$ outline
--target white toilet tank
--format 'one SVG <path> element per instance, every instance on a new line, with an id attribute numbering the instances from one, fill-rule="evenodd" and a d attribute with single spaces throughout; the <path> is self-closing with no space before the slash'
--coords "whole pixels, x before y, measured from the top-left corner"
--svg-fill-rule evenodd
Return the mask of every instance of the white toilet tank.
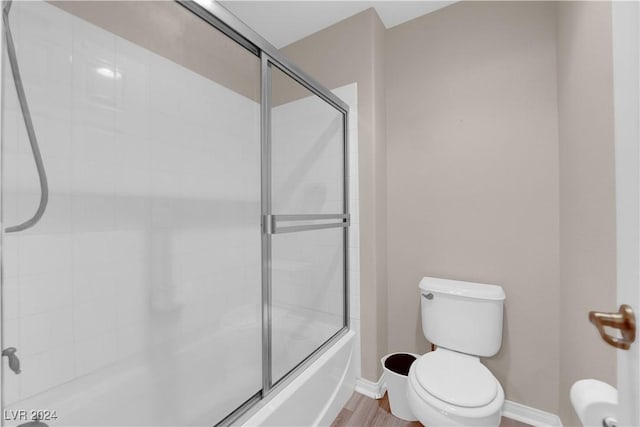
<path id="1" fill-rule="evenodd" d="M 468 354 L 487 357 L 495 355 L 501 348 L 503 320 L 503 309 L 505 294 L 501 286 L 425 277 L 420 281 L 422 325 L 425 337 L 432 343 L 440 347 Z"/>

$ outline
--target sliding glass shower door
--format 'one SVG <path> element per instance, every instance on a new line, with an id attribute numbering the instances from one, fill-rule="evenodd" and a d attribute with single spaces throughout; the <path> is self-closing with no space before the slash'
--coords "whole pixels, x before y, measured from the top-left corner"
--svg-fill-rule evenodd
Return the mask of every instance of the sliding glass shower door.
<path id="1" fill-rule="evenodd" d="M 48 181 L 48 205 L 42 219 L 32 228 L 11 233 L 8 228 L 29 219 L 38 207 L 42 191 L 7 56 L 3 51 L 2 166 L 2 349 L 14 348 L 21 373 L 11 371 L 6 356 L 2 361 L 2 393 L 5 427 L 31 421 L 35 409 L 54 411 L 40 414 L 44 423 L 63 426 L 138 425 L 143 426 L 214 425 L 262 389 L 260 202 L 260 59 L 176 2 L 53 2 L 29 1 L 13 3 L 8 15 L 25 92 Z"/>
<path id="2" fill-rule="evenodd" d="M 345 117 L 343 113 L 266 59 L 267 80 L 272 85 L 268 94 L 270 101 L 270 164 L 268 180 L 270 231 L 270 249 L 269 254 L 271 266 L 270 285 L 271 387 L 345 327 L 346 285 L 346 232 L 349 221 L 347 213 L 345 186 Z"/>

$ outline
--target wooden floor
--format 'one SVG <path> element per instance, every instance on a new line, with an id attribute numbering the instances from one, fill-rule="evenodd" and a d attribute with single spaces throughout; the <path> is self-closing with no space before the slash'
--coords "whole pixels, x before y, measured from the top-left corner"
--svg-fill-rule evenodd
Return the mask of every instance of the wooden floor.
<path id="1" fill-rule="evenodd" d="M 420 427 L 423 425 L 418 422 L 409 422 L 395 417 L 391 414 L 387 394 L 381 399 L 377 400 L 370 398 L 358 393 L 354 393 L 332 424 L 332 427 L 359 426 L 379 426 L 402 427 Z M 532 427 L 527 424 L 503 417 L 499 427 Z"/>

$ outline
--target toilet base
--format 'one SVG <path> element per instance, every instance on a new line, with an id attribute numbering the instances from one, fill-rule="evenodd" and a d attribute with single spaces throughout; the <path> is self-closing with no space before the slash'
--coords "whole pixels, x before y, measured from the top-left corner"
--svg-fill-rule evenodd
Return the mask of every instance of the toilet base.
<path id="1" fill-rule="evenodd" d="M 415 378 L 410 371 L 407 387 L 407 398 L 409 406 L 415 416 L 423 425 L 431 427 L 498 427 L 500 423 L 502 414 L 502 405 L 504 402 L 504 393 L 501 386 L 499 389 L 499 394 L 493 402 L 486 407 L 480 408 L 457 408 L 440 401 L 437 405 L 428 402 L 430 401 L 437 402 L 436 397 L 423 395 L 428 392 L 421 390 L 416 390 Z"/>

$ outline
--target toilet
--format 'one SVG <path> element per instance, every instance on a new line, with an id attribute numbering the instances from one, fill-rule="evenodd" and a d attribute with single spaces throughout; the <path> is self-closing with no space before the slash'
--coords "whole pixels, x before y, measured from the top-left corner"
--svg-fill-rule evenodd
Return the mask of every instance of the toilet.
<path id="1" fill-rule="evenodd" d="M 501 412 L 504 401 L 504 392 L 500 383 L 480 361 L 480 357 L 489 357 L 495 355 L 501 347 L 505 293 L 500 286 L 426 277 L 420 281 L 421 316 L 423 332 L 428 341 L 436 345 L 437 349 L 418 358 L 411 366 L 408 377 L 407 396 L 409 406 L 418 420 L 426 426 L 499 426 L 501 418 Z"/>

